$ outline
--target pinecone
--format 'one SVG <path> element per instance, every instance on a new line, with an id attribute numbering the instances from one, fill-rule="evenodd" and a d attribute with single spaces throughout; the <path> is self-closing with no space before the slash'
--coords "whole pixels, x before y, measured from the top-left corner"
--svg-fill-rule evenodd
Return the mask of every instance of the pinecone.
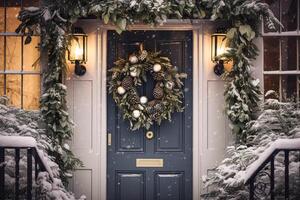
<path id="1" fill-rule="evenodd" d="M 154 107 L 157 103 L 157 101 L 155 100 L 151 100 L 153 101 L 148 102 L 146 109 L 147 112 L 151 115 L 155 113 L 155 111 Z"/>
<path id="2" fill-rule="evenodd" d="M 153 91 L 153 95 L 155 99 L 162 99 L 164 95 L 164 93 L 163 88 L 162 88 L 158 86 L 156 86 Z"/>
<path id="3" fill-rule="evenodd" d="M 129 104 L 133 105 L 137 105 L 139 102 L 139 96 L 135 94 L 131 94 L 128 96 L 128 100 Z"/>
<path id="4" fill-rule="evenodd" d="M 128 76 L 124 78 L 122 82 L 122 86 L 125 90 L 129 90 L 133 85 L 133 79 L 130 77 Z"/>
<path id="5" fill-rule="evenodd" d="M 160 72 L 158 73 L 153 73 L 153 76 L 154 80 L 161 81 L 164 79 L 164 73 Z"/>
<path id="6" fill-rule="evenodd" d="M 156 105 L 156 100 L 153 100 L 148 102 L 148 106 L 152 108 Z"/>
<path id="7" fill-rule="evenodd" d="M 140 55 L 139 58 L 139 59 L 143 61 L 147 58 L 148 54 L 149 53 L 145 50 L 143 50 Z"/>

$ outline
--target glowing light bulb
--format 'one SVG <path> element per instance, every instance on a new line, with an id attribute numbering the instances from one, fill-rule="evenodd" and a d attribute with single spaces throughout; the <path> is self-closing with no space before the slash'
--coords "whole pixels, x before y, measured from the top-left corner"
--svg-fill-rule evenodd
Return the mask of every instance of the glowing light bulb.
<path id="1" fill-rule="evenodd" d="M 79 47 L 81 46 L 76 46 L 75 51 L 75 59 L 77 60 L 81 60 L 82 58 L 83 53 L 83 49 L 81 48 Z"/>

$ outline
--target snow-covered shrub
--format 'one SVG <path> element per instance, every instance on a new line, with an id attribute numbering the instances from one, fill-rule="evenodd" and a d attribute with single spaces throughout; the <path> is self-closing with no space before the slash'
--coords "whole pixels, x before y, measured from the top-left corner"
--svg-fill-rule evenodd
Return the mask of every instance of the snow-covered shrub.
<path id="1" fill-rule="evenodd" d="M 51 169 L 54 178 L 53 182 L 49 177 L 48 172 L 40 172 L 36 183 L 34 183 L 34 188 L 38 190 L 43 197 L 38 199 L 65 200 L 71 200 L 75 199 L 73 195 L 66 190 L 60 179 L 60 170 L 57 164 L 53 161 L 54 159 L 48 156 L 47 149 L 51 148 L 49 140 L 45 134 L 44 126 L 41 115 L 38 111 L 25 111 L 21 109 L 10 107 L 6 105 L 7 100 L 6 97 L 0 97 L 0 136 L 29 136 L 35 138 L 37 142 L 37 148 L 43 152 L 44 158 Z M 6 150 L 5 155 L 5 176 L 5 184 L 6 198 L 11 199 L 14 190 L 15 182 L 15 150 Z M 19 179 L 21 197 L 26 194 L 27 168 L 27 163 L 26 150 L 20 150 L 20 160 L 19 164 L 20 168 L 20 181 Z M 34 171 L 33 176 L 34 178 Z"/>
<path id="2" fill-rule="evenodd" d="M 265 101 L 264 109 L 257 120 L 251 121 L 247 126 L 245 132 L 247 136 L 247 144 L 227 147 L 227 158 L 223 160 L 219 166 L 215 169 L 215 173 L 207 177 L 203 177 L 205 189 L 207 193 L 203 195 L 204 199 L 219 199 L 244 200 L 249 198 L 248 186 L 244 186 L 244 176 L 248 166 L 258 159 L 259 155 L 265 151 L 274 141 L 280 138 L 300 138 L 300 114 L 299 105 L 292 103 L 282 103 L 272 99 Z M 291 199 L 300 199 L 300 176 L 299 172 L 300 166 L 300 158 L 299 153 L 295 152 L 290 153 L 290 172 L 289 174 L 290 178 L 291 192 L 290 190 Z M 277 195 L 284 194 L 284 155 L 281 153 L 275 157 L 275 190 Z"/>

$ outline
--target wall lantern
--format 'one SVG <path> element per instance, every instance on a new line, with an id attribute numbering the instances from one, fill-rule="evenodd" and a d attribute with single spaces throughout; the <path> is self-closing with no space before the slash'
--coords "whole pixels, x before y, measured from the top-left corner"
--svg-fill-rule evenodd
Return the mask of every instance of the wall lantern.
<path id="1" fill-rule="evenodd" d="M 87 42 L 88 38 L 87 34 L 84 33 L 83 29 L 79 27 L 74 27 L 72 33 L 72 40 L 71 38 L 68 54 L 68 60 L 72 62 L 71 63 L 75 64 L 75 71 L 74 69 L 75 74 L 79 76 L 83 76 L 86 72 L 86 67 L 83 65 L 81 64 L 86 63 L 87 59 Z"/>
<path id="2" fill-rule="evenodd" d="M 226 52 L 227 48 L 226 44 L 227 44 L 226 34 L 222 33 L 213 33 L 211 37 L 211 60 L 217 64 L 214 67 L 214 72 L 217 76 L 221 76 L 225 71 L 224 64 L 225 58 L 219 57 Z"/>

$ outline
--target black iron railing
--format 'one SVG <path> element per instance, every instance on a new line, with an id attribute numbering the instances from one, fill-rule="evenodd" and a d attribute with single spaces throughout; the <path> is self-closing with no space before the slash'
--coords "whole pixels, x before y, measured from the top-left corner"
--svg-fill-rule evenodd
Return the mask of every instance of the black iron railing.
<path id="1" fill-rule="evenodd" d="M 290 188 L 290 174 L 289 170 L 290 158 L 291 153 L 293 156 L 300 151 L 300 139 L 282 139 L 277 141 L 267 149 L 262 157 L 255 162 L 250 167 L 247 171 L 245 180 L 245 184 L 249 186 L 250 200 L 258 199 L 272 199 L 270 200 L 279 199 L 286 199 L 284 200 L 292 199 L 290 195 L 295 195 L 295 191 Z M 280 174 L 275 174 L 275 166 L 276 156 L 281 156 L 282 166 L 280 166 L 284 173 Z M 281 176 L 279 175 L 283 175 L 281 181 L 284 180 L 284 183 L 275 183 L 276 177 Z M 275 190 L 275 184 L 283 184 L 282 190 Z M 300 200 L 300 196 L 296 194 Z"/>
<path id="2" fill-rule="evenodd" d="M 9 199 L 25 199 L 29 200 L 34 199 L 38 199 L 37 195 L 38 195 L 33 187 L 33 182 L 37 181 L 38 173 L 44 171 L 49 171 L 45 164 L 40 156 L 36 147 L 32 147 L 21 146 L 23 147 L 5 146 L 0 144 L 0 200 Z M 7 188 L 5 183 L 10 180 L 6 180 L 7 176 L 5 174 L 7 170 L 11 172 L 12 168 L 8 169 L 7 163 L 6 156 L 14 156 L 14 177 L 13 175 L 14 181 L 14 188 Z M 21 154 L 26 161 L 26 170 L 23 165 L 21 170 L 25 170 L 25 177 L 22 177 L 24 174 L 20 175 L 20 162 Z M 20 182 L 21 178 L 23 184 L 20 188 Z M 24 183 L 26 184 L 24 188 Z"/>

